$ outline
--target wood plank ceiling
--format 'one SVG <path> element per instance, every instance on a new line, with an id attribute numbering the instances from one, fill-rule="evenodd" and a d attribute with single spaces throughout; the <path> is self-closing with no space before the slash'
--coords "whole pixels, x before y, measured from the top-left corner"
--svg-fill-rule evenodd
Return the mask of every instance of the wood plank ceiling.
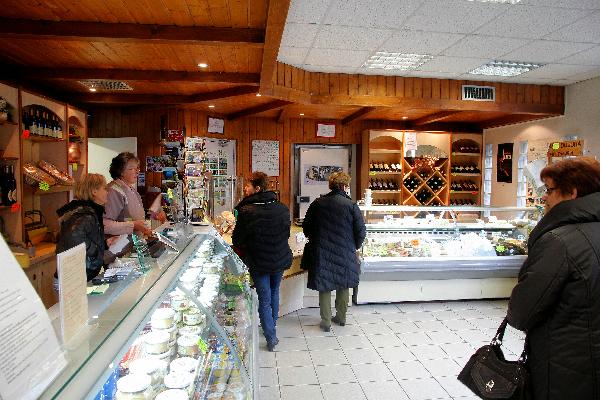
<path id="1" fill-rule="evenodd" d="M 166 104 L 207 111 L 231 120 L 252 116 L 281 119 L 302 117 L 320 120 L 340 120 L 343 126 L 362 119 L 400 120 L 407 129 L 427 130 L 437 128 L 480 132 L 482 128 L 558 115 L 564 113 L 564 88 L 551 86 L 485 83 L 496 87 L 497 99 L 494 103 L 462 102 L 460 98 L 460 80 L 313 73 L 276 62 L 290 0 L 132 0 L 127 2 L 88 0 L 51 0 L 39 3 L 5 0 L 0 11 L 0 71 L 5 79 L 40 88 L 55 97 L 85 107 L 90 104 L 143 105 Z M 108 79 L 125 81 L 134 90 L 121 92 L 99 91 L 92 93 L 78 81 L 86 79 Z"/>

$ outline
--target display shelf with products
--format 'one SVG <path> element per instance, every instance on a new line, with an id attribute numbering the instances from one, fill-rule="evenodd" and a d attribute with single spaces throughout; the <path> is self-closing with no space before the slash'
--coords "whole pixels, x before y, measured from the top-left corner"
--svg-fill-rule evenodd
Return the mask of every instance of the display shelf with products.
<path id="1" fill-rule="evenodd" d="M 257 361 L 258 331 L 256 297 L 249 289 L 245 266 L 214 229 L 199 228 L 203 233 L 191 234 L 182 231 L 181 237 L 189 240 L 178 254 L 168 249 L 159 259 L 156 266 L 122 286 L 118 294 L 112 293 L 111 300 L 102 304 L 89 304 L 94 323 L 83 342 L 67 348 L 68 367 L 40 398 L 86 398 L 109 399 L 135 398 L 146 399 L 167 399 L 178 395 L 188 399 L 257 399 Z"/>
<path id="2" fill-rule="evenodd" d="M 450 175 L 451 173 L 450 194 L 450 205 L 463 203 L 471 205 L 479 204 L 481 199 L 480 189 L 481 183 L 481 157 L 482 139 L 480 135 L 458 134 L 453 136 Z"/>
<path id="3" fill-rule="evenodd" d="M 509 295 L 520 267 L 525 259 L 527 250 L 526 243 L 529 231 L 534 227 L 539 216 L 536 208 L 457 206 L 414 207 L 410 206 L 361 206 L 367 225 L 367 236 L 361 250 L 361 283 L 358 294 L 358 302 L 435 300 L 469 298 L 504 297 Z"/>

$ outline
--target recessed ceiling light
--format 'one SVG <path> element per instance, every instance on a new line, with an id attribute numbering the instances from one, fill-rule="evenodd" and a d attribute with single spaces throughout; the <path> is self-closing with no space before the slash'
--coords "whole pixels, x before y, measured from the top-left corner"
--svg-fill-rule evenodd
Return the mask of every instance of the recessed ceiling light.
<path id="1" fill-rule="evenodd" d="M 209 105 L 208 108 L 215 108 L 215 105 Z"/>
<path id="2" fill-rule="evenodd" d="M 517 76 L 543 66 L 546 64 L 512 61 L 495 60 L 480 66 L 469 72 L 469 74 L 495 76 L 503 76 L 508 77 Z"/>
<path id="3" fill-rule="evenodd" d="M 473 2 L 473 1 L 485 3 L 508 4 L 516 4 L 520 2 L 522 0 L 468 0 Z"/>
<path id="4" fill-rule="evenodd" d="M 96 92 L 97 89 L 95 87 L 91 87 L 88 89 L 92 92 Z"/>
<path id="5" fill-rule="evenodd" d="M 402 119 L 405 120 L 409 118 L 407 116 L 403 116 Z"/>
<path id="6" fill-rule="evenodd" d="M 256 93 L 256 97 L 261 97 L 262 95 L 260 93 Z"/>
<path id="7" fill-rule="evenodd" d="M 402 53 L 377 52 L 372 56 L 361 66 L 364 68 L 394 70 L 412 70 L 417 68 L 427 62 L 434 58 L 430 55 Z"/>
<path id="8" fill-rule="evenodd" d="M 203 68 L 207 68 L 208 66 L 208 64 L 206 63 L 200 63 L 199 62 L 198 67 Z"/>
<path id="9" fill-rule="evenodd" d="M 303 113 L 298 114 L 301 116 L 302 116 L 306 115 Z"/>

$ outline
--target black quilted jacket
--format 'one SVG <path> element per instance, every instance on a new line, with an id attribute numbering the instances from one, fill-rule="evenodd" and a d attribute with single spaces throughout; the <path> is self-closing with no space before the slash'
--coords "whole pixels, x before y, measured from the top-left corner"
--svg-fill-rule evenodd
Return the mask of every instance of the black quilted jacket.
<path id="1" fill-rule="evenodd" d="M 308 288 L 319 291 L 329 291 L 359 286 L 360 264 L 356 251 L 361 247 L 366 235 L 366 230 L 363 218 L 358 207 L 344 191 L 334 190 L 329 193 L 313 201 L 306 213 L 303 224 L 303 231 L 308 240 L 302 260 L 302 267 L 308 270 Z"/>
<path id="2" fill-rule="evenodd" d="M 106 247 L 104 235 L 103 221 L 104 207 L 92 201 L 82 200 L 74 200 L 57 210 L 59 216 L 60 228 L 59 238 L 56 249 L 57 253 L 67 250 L 82 243 L 86 243 L 86 272 L 88 281 L 92 279 L 98 275 L 103 265 L 103 258 Z"/>
<path id="3" fill-rule="evenodd" d="M 245 197 L 236 207 L 238 213 L 237 220 L 232 236 L 233 245 L 241 250 L 243 260 L 251 272 L 262 273 L 273 273 L 280 272 L 290 267 L 292 263 L 292 254 L 288 241 L 290 234 L 290 215 L 288 207 L 278 201 L 275 193 L 270 190 Z"/>
<path id="4" fill-rule="evenodd" d="M 600 193 L 595 193 L 584 197 L 562 202 L 553 207 L 530 234 L 528 257 L 519 273 L 519 280 L 511 295 L 508 312 L 508 320 L 511 325 L 526 332 L 530 345 L 528 364 L 531 374 L 533 392 L 535 400 L 600 399 Z"/>

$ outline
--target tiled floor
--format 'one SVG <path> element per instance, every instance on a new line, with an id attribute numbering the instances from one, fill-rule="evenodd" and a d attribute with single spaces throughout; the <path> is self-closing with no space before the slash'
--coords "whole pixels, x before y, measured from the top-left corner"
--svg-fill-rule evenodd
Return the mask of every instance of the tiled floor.
<path id="1" fill-rule="evenodd" d="M 274 353 L 268 352 L 263 338 L 260 345 L 260 400 L 319 400 L 358 399 L 379 400 L 476 399 L 456 378 L 458 372 L 477 348 L 490 341 L 506 312 L 507 301 L 477 301 L 410 303 L 354 306 L 350 308 L 346 327 L 333 326 L 328 334 L 319 329 L 319 310 L 315 308 L 299 310 L 278 320 L 277 331 L 280 342 Z M 503 348 L 508 359 L 516 359 L 523 346 L 523 334 L 509 327 L 506 333 Z"/>

